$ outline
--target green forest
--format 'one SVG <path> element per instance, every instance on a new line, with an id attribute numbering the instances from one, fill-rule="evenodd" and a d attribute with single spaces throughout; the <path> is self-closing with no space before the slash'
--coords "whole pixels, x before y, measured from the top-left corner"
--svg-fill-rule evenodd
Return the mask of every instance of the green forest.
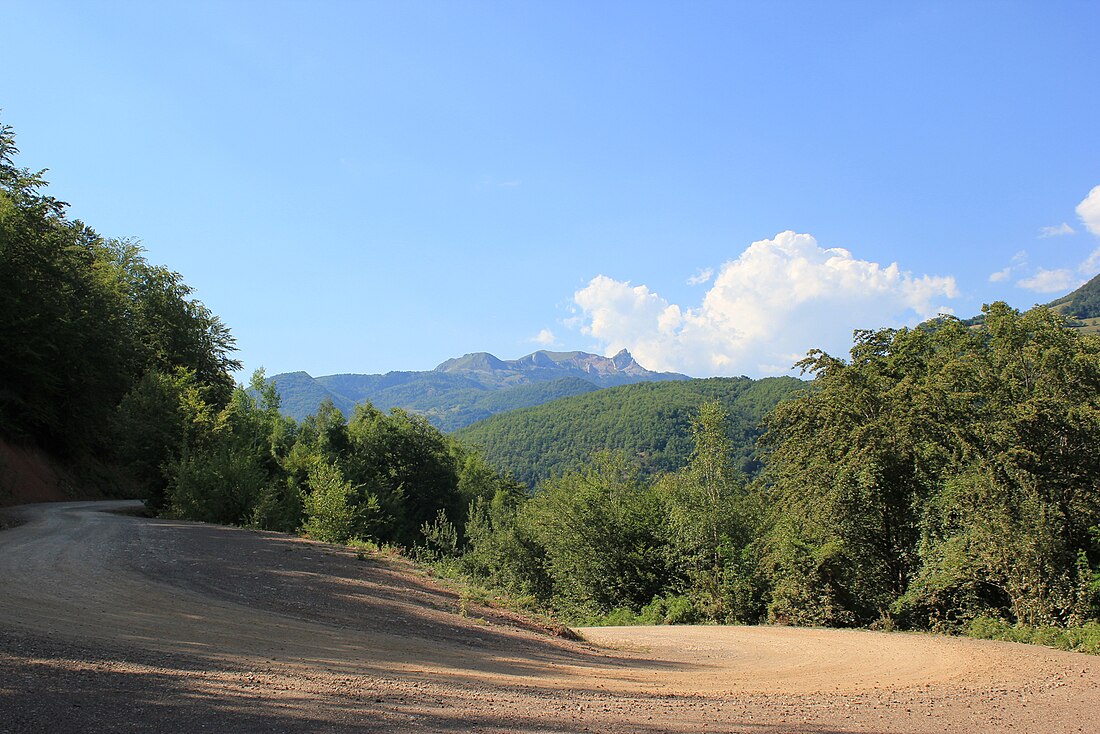
<path id="1" fill-rule="evenodd" d="M 705 380 L 604 390 L 491 420 L 482 431 L 511 420 L 512 473 L 497 471 L 476 444 L 488 433 L 444 434 L 420 415 L 359 405 L 346 416 L 330 402 L 299 422 L 280 413 L 277 392 L 259 371 L 248 386 L 235 384 L 234 341 L 227 327 L 200 302 L 178 274 L 147 262 L 138 243 L 107 238 L 66 215 L 66 204 L 48 195 L 43 174 L 17 167 L 14 131 L 0 128 L 0 437 L 47 450 L 104 495 L 142 497 L 151 511 L 169 517 L 300 533 L 327 542 L 391 545 L 570 623 L 773 623 L 965 632 L 1031 628 L 1100 630 L 1100 337 L 1067 327 L 1067 317 L 1041 306 L 1022 313 L 998 302 L 974 326 L 946 316 L 912 328 L 858 331 L 846 358 L 813 351 L 797 365 L 810 380 Z M 564 427 L 585 426 L 566 441 Z"/>
<path id="2" fill-rule="evenodd" d="M 792 377 L 753 379 L 741 377 L 643 383 L 614 387 L 559 399 L 545 404 L 498 414 L 453 433 L 461 442 L 480 447 L 492 465 L 534 489 L 547 479 L 580 469 L 596 452 L 610 450 L 631 457 L 643 474 L 649 476 L 683 468 L 692 452 L 691 423 L 702 402 L 719 401 L 727 415 L 727 429 L 732 440 L 732 458 L 737 468 L 749 476 L 759 471 L 755 447 L 763 417 L 782 399 L 806 387 L 804 382 Z"/>
<path id="3" fill-rule="evenodd" d="M 747 484 L 737 473 L 724 409 L 718 403 L 703 403 L 694 422 L 694 450 L 686 468 L 644 481 L 630 464 L 609 456 L 555 480 L 513 512 L 484 513 L 472 529 L 467 563 L 498 581 L 568 608 L 575 617 L 638 616 L 653 621 L 725 622 L 958 629 L 982 617 L 1029 625 L 1079 626 L 1100 615 L 1100 500 L 1096 443 L 1100 435 L 1100 342 L 1065 328 L 1064 318 L 1043 307 L 1021 314 L 1000 303 L 986 309 L 985 327 L 973 329 L 946 317 L 914 329 L 860 331 L 847 361 L 814 351 L 799 365 L 815 379 L 802 396 L 781 402 L 765 419 L 759 476 Z"/>
<path id="4" fill-rule="evenodd" d="M 233 395 L 234 341 L 225 325 L 195 298 L 179 274 L 147 262 L 138 243 L 102 237 L 84 223 L 66 218 L 66 204 L 47 194 L 42 172 L 32 172 L 15 166 L 16 143 L 11 127 L 0 125 L 0 314 L 0 432 L 9 439 L 36 444 L 81 470 L 82 480 L 115 483 L 120 477 L 109 476 L 120 462 L 159 467 L 185 431 L 182 413 L 173 425 L 165 424 L 166 416 L 153 416 L 175 392 L 185 391 L 208 406 L 226 406 Z M 150 480 L 140 469 L 135 480 Z"/>

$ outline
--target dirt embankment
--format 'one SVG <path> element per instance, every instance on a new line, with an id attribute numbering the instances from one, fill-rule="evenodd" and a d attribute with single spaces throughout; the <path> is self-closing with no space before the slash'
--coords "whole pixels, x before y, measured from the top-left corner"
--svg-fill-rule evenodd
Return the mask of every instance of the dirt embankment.
<path id="1" fill-rule="evenodd" d="M 35 448 L 13 444 L 0 437 L 0 507 L 30 503 L 65 501 L 73 498 L 66 492 L 66 487 L 74 486 L 71 477 L 43 452 Z"/>
<path id="2" fill-rule="evenodd" d="M 584 629 L 588 644 L 548 636 L 531 621 L 466 600 L 405 564 L 361 559 L 343 549 L 280 535 L 178 522 L 157 521 L 105 512 L 130 507 L 125 503 L 70 503 L 17 508 L 25 524 L 0 533 L 0 731 L 161 731 L 612 732 L 973 732 L 977 731 L 1084 732 L 1100 730 L 1100 659 L 1034 647 L 960 639 L 856 631 L 702 627 Z"/>

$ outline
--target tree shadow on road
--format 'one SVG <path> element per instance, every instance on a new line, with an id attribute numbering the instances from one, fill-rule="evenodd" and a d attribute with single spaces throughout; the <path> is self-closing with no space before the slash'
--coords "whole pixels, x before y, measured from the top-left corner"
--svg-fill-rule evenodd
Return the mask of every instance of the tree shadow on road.
<path id="1" fill-rule="evenodd" d="M 640 734 L 692 730 L 691 723 L 675 719 L 675 701 L 666 713 L 658 705 L 647 714 L 638 700 L 623 700 L 602 692 L 580 690 L 540 692 L 483 689 L 475 692 L 432 678 L 400 681 L 353 675 L 322 675 L 284 666 L 241 667 L 211 658 L 124 648 L 99 648 L 53 636 L 34 636 L 0 630 L 0 732 L 201 732 L 483 732 L 494 734 L 517 732 L 636 732 Z M 766 734 L 798 730 L 818 734 L 848 734 L 848 730 L 825 727 L 759 724 L 746 721 L 714 722 L 706 730 Z"/>

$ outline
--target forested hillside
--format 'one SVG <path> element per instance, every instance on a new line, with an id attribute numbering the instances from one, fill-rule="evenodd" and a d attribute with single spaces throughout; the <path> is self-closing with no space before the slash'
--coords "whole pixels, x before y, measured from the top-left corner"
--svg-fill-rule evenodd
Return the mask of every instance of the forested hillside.
<path id="1" fill-rule="evenodd" d="M 1097 275 L 1084 285 L 1069 294 L 1050 303 L 1048 307 L 1073 319 L 1073 326 L 1089 333 L 1100 333 L 1100 275 Z"/>
<path id="2" fill-rule="evenodd" d="M 499 414 L 454 433 L 463 442 L 479 447 L 493 466 L 533 488 L 552 476 L 579 469 L 597 452 L 611 450 L 630 456 L 645 476 L 679 469 L 686 464 L 692 449 L 691 422 L 703 402 L 718 401 L 727 413 L 736 466 L 745 473 L 756 473 L 753 456 L 763 417 L 780 401 L 806 387 L 806 383 L 793 377 L 755 379 L 743 378 L 716 378 L 628 385 L 557 400 L 536 407 Z"/>
<path id="3" fill-rule="evenodd" d="M 163 381 L 189 386 L 213 405 L 225 404 L 233 390 L 233 339 L 221 321 L 192 296 L 179 274 L 147 262 L 136 242 L 104 238 L 82 222 L 66 218 L 66 204 L 47 194 L 43 174 L 15 166 L 16 146 L 12 128 L 0 124 L 0 435 L 14 442 L 37 445 L 79 472 L 80 481 L 111 492 L 128 483 L 113 471 L 140 453 L 150 460 L 160 455 L 165 426 L 146 421 L 157 408 L 141 401 L 155 398 L 142 387 Z"/>
<path id="4" fill-rule="evenodd" d="M 284 415 L 300 420 L 314 412 L 326 399 L 349 416 L 358 404 L 368 404 L 385 411 L 397 408 L 421 415 L 443 431 L 453 431 L 498 413 L 541 404 L 562 397 L 581 394 L 601 389 L 592 383 L 575 377 L 564 377 L 555 380 L 491 389 L 462 376 L 437 373 L 389 373 L 385 375 L 336 375 L 314 378 L 303 372 L 279 374 L 270 380 L 279 392 L 281 408 Z"/>

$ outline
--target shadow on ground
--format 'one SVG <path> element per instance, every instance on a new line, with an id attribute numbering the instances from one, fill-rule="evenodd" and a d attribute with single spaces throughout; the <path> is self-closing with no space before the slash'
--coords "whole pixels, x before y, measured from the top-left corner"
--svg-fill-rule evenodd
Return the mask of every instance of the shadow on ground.
<path id="1" fill-rule="evenodd" d="M 592 691 L 559 692 L 555 695 L 508 692 L 481 691 L 476 701 L 453 692 L 441 697 L 430 679 L 396 681 L 360 676 L 320 676 L 278 667 L 246 668 L 203 656 L 165 655 L 144 650 L 95 648 L 53 638 L 0 631 L 0 732 L 7 734 L 38 732 L 204 732 L 484 732 L 490 734 L 513 732 L 637 732 L 641 734 L 687 730 L 661 717 L 656 725 L 615 714 L 614 705 L 625 703 Z M 744 722 L 709 726 L 706 731 L 763 734 L 797 731 L 819 734 L 847 734 L 849 730 L 808 725 L 797 728 Z"/>

